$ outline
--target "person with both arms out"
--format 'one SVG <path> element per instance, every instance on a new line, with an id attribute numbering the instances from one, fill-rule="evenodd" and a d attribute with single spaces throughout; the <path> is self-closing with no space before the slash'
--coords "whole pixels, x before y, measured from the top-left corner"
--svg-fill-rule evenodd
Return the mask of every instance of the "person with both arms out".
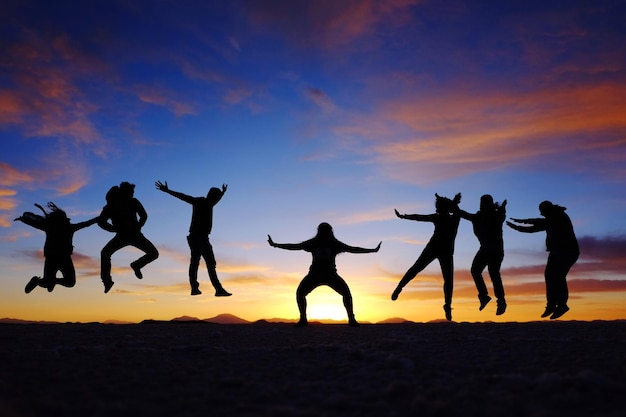
<path id="1" fill-rule="evenodd" d="M 546 249 L 549 253 L 544 275 L 545 279 L 547 304 L 544 313 L 540 316 L 544 318 L 550 316 L 550 319 L 557 319 L 570 310 L 567 304 L 569 294 L 566 277 L 570 269 L 576 262 L 580 254 L 578 242 L 576 238 L 571 220 L 565 212 L 566 208 L 555 204 L 549 201 L 544 201 L 538 205 L 540 213 L 544 218 L 519 219 L 511 218 L 512 222 L 525 224 L 521 225 L 506 221 L 507 225 L 513 229 L 524 233 L 546 232 Z"/>
<path id="2" fill-rule="evenodd" d="M 268 234 L 268 242 L 270 246 L 288 250 L 303 250 L 311 253 L 312 261 L 308 274 L 303 278 L 296 291 L 296 297 L 300 318 L 296 325 L 298 327 L 307 326 L 307 305 L 306 296 L 319 286 L 327 285 L 343 297 L 343 303 L 347 313 L 350 326 L 355 327 L 359 326 L 354 314 L 352 297 L 348 285 L 337 272 L 335 260 L 337 255 L 341 253 L 369 253 L 378 252 L 382 242 L 375 248 L 371 249 L 350 246 L 338 240 L 334 235 L 332 227 L 329 223 L 321 223 L 318 227 L 316 236 L 306 241 L 299 243 L 275 243 Z"/>
<path id="3" fill-rule="evenodd" d="M 225 297 L 233 295 L 224 289 L 218 278 L 216 270 L 216 261 L 212 246 L 209 239 L 212 228 L 213 216 L 213 207 L 220 201 L 227 189 L 227 185 L 223 184 L 221 189 L 214 187 L 210 189 L 205 197 L 193 197 L 180 192 L 173 191 L 168 186 L 167 182 L 156 181 L 155 185 L 157 189 L 173 196 L 191 205 L 192 207 L 192 213 L 191 222 L 187 239 L 191 252 L 191 256 L 189 270 L 189 280 L 191 288 L 191 295 L 201 295 L 197 276 L 200 259 L 202 256 L 205 260 L 210 280 L 215 290 L 215 297 Z"/>
<path id="4" fill-rule="evenodd" d="M 43 216 L 28 212 L 15 219 L 37 229 L 44 231 L 46 236 L 43 253 L 45 258 L 43 275 L 42 279 L 34 275 L 25 287 L 25 293 L 30 293 L 38 286 L 46 288 L 50 293 L 57 284 L 67 287 L 74 287 L 76 280 L 75 270 L 71 256 L 73 252 L 73 235 L 77 231 L 90 226 L 98 222 L 99 216 L 80 223 L 72 224 L 65 212 L 50 201 L 47 205 L 51 212 L 46 212 L 42 206 L 35 204 L 44 214 Z M 56 278 L 57 270 L 61 272 L 62 278 Z"/>

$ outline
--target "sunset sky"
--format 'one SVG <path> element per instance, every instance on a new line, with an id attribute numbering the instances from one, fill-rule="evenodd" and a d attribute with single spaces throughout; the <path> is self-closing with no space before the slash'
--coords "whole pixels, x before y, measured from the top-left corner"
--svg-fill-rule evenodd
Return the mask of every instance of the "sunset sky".
<path id="1" fill-rule="evenodd" d="M 411 0 L 363 1 L 46 1 L 10 0 L 0 3 L 0 35 L 0 316 L 33 320 L 78 321 L 169 319 L 184 315 L 205 318 L 228 312 L 248 320 L 298 317 L 294 291 L 310 265 L 310 254 L 271 248 L 267 243 L 268 233 L 278 243 L 294 243 L 313 237 L 320 222 L 330 222 L 338 239 L 353 246 L 382 247 L 378 253 L 339 255 L 338 271 L 352 289 L 357 320 L 374 322 L 397 316 L 421 322 L 444 318 L 442 280 L 437 261 L 410 283 L 397 301 L 389 300 L 393 289 L 432 235 L 433 224 L 398 219 L 393 212 L 433 214 L 435 193 L 450 196 L 462 192 L 461 209 L 475 213 L 483 193 L 508 202 L 508 217 L 539 217 L 538 204 L 545 199 L 568 208 L 581 246 L 581 257 L 569 275 L 570 307 L 566 320 L 626 319 L 626 5 L 623 1 L 427 1 Z M 73 258 L 79 280 L 74 288 L 23 290 L 30 277 L 42 274 L 44 233 L 12 219 L 51 200 L 66 211 L 74 223 L 99 215 L 108 189 L 122 181 L 132 182 L 149 216 L 143 233 L 158 247 L 161 257 L 144 269 L 144 280 L 136 280 L 128 265 L 139 253 L 128 247 L 112 256 L 114 288 L 106 295 L 99 277 L 100 250 L 113 235 L 95 226 L 75 233 Z M 505 255 L 502 271 L 508 306 L 506 314 L 496 317 L 494 301 L 481 313 L 469 268 L 478 244 L 469 222 L 462 220 L 456 241 L 453 316 L 454 321 L 537 321 L 545 306 L 545 233 L 523 234 L 504 227 Z M 234 296 L 215 299 L 203 263 L 198 271 L 203 295 L 191 297 L 187 274 L 189 251 L 186 240 L 191 213 L 190 206 L 155 189 L 155 180 L 167 181 L 172 190 L 203 197 L 210 187 L 228 184 L 228 192 L 215 208 L 212 238 L 221 282 Z M 340 296 L 323 286 L 309 296 L 309 319 L 346 319 Z"/>

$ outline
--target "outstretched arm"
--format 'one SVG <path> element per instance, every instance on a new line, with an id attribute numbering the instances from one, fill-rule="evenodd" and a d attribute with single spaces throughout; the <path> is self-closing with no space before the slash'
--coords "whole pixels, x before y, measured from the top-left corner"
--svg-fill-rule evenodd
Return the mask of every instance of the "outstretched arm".
<path id="1" fill-rule="evenodd" d="M 398 209 L 394 209 L 396 216 L 402 219 L 405 219 L 419 221 L 433 221 L 434 219 L 433 215 L 410 214 L 401 214 L 396 210 Z"/>
<path id="2" fill-rule="evenodd" d="M 97 223 L 99 227 L 106 231 L 114 233 L 117 231 L 115 227 L 109 222 L 110 217 L 108 214 L 108 210 L 106 205 L 105 207 L 98 218 Z"/>
<path id="3" fill-rule="evenodd" d="M 533 218 L 523 219 L 511 218 L 511 220 L 517 223 L 530 224 L 528 225 L 539 226 L 544 226 L 546 221 L 545 219 L 541 218 Z"/>
<path id="4" fill-rule="evenodd" d="M 476 214 L 469 213 L 461 209 L 456 206 L 454 210 L 454 213 L 466 220 L 473 221 L 476 216 Z"/>
<path id="5" fill-rule="evenodd" d="M 100 215 L 89 220 L 77 223 L 71 226 L 73 226 L 74 231 L 77 231 L 90 226 L 100 221 Z"/>
<path id="6" fill-rule="evenodd" d="M 270 235 L 268 235 L 268 243 L 273 247 L 289 250 L 303 250 L 303 248 L 302 243 L 292 244 L 283 244 L 277 243 L 273 241 Z"/>
<path id="7" fill-rule="evenodd" d="M 29 212 L 25 212 L 22 216 L 14 219 L 14 221 L 20 221 L 28 225 L 37 229 L 45 231 L 44 224 L 44 218 L 38 215 Z"/>
<path id="8" fill-rule="evenodd" d="M 520 225 L 507 221 L 506 224 L 513 229 L 519 231 L 519 232 L 530 233 L 545 231 L 546 230 L 545 225 L 541 224 L 533 224 L 529 226 L 524 226 Z M 511 219 L 514 221 L 521 223 L 528 223 L 517 219 Z M 541 218 L 536 220 L 542 220 Z M 529 218 L 525 220 L 530 220 Z"/>
<path id="9" fill-rule="evenodd" d="M 344 249 L 346 251 L 344 252 L 355 253 L 371 253 L 378 252 L 381 246 L 382 242 L 379 242 L 379 243 L 376 248 L 371 249 L 367 248 L 357 247 L 346 245 Z"/>
<path id="10" fill-rule="evenodd" d="M 173 196 L 181 200 L 190 204 L 192 204 L 193 200 L 193 197 L 180 192 L 172 191 L 174 190 L 169 189 L 168 185 L 166 180 L 163 184 L 161 181 L 157 181 L 156 180 L 155 185 L 157 189 Z"/>

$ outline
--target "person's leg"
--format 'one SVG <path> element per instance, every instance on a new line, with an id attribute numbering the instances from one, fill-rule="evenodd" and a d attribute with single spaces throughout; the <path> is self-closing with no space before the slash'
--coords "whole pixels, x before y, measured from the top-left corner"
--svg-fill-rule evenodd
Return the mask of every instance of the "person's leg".
<path id="1" fill-rule="evenodd" d="M 500 271 L 504 255 L 504 252 L 493 252 L 489 254 L 488 270 L 493 286 L 494 291 L 497 301 L 497 306 L 496 315 L 502 315 L 506 310 L 507 305 L 506 303 L 505 294 Z"/>
<path id="2" fill-rule="evenodd" d="M 346 310 L 350 326 L 354 327 L 359 326 L 359 323 L 356 321 L 353 309 L 353 301 L 350 290 L 346 282 L 336 273 L 332 280 L 328 281 L 327 285 L 342 296 L 344 306 Z"/>
<path id="3" fill-rule="evenodd" d="M 212 247 L 208 238 L 202 241 L 202 255 L 204 258 L 206 264 L 209 277 L 212 284 L 215 290 L 215 296 L 220 297 L 228 296 L 233 295 L 225 290 L 222 285 L 218 278 L 216 267 L 216 261 L 214 253 Z"/>
<path id="4" fill-rule="evenodd" d="M 75 286 L 76 282 L 76 275 L 74 266 L 70 254 L 60 263 L 60 271 L 63 277 L 55 280 L 56 284 L 66 287 L 70 288 Z M 48 287 L 48 291 L 52 291 L 52 289 Z"/>
<path id="5" fill-rule="evenodd" d="M 305 326 L 308 324 L 307 317 L 307 305 L 306 296 L 315 288 L 320 285 L 317 279 L 315 279 L 309 272 L 303 279 L 300 283 L 296 291 L 296 299 L 300 317 L 298 322 L 295 326 Z"/>
<path id="6" fill-rule="evenodd" d="M 492 298 L 488 295 L 488 291 L 483 277 L 483 272 L 485 268 L 488 264 L 487 254 L 481 247 L 476 254 L 473 260 L 470 271 L 476 286 L 478 293 L 478 297 L 480 304 L 479 311 L 482 311 Z"/>
<path id="7" fill-rule="evenodd" d="M 200 295 L 199 285 L 197 276 L 198 272 L 199 264 L 201 256 L 201 249 L 198 244 L 196 240 L 189 236 L 188 235 L 187 239 L 190 250 L 190 258 L 189 271 L 188 273 L 189 277 L 189 281 L 191 289 L 191 295 Z"/>
<path id="8" fill-rule="evenodd" d="M 108 293 L 114 283 L 111 276 L 111 258 L 113 254 L 118 250 L 128 245 L 126 239 L 122 238 L 118 235 L 115 235 L 103 248 L 101 251 L 101 279 L 104 285 L 105 289 L 104 293 Z"/>
<path id="9" fill-rule="evenodd" d="M 436 255 L 432 249 L 427 246 L 421 254 L 413 265 L 409 268 L 400 281 L 396 288 L 392 294 L 391 299 L 396 300 L 404 287 L 409 282 L 420 272 L 425 268 L 435 259 Z"/>
<path id="10" fill-rule="evenodd" d="M 544 313 L 540 316 L 543 318 L 547 317 L 554 313 L 556 306 L 556 302 L 554 286 L 554 278 L 557 273 L 557 262 L 555 262 L 555 257 L 553 253 L 549 253 L 544 274 L 545 283 L 546 287 L 546 307 Z"/>
<path id="11" fill-rule="evenodd" d="M 26 285 L 25 288 L 25 293 L 29 293 L 33 291 L 36 287 L 40 285 L 40 281 L 42 281 L 42 279 L 36 276 L 33 276 Z"/>
<path id="12" fill-rule="evenodd" d="M 570 308 L 567 306 L 568 296 L 568 287 L 566 278 L 569 271 L 576 261 L 577 261 L 578 255 L 565 253 L 563 254 L 555 254 L 553 276 L 552 275 L 554 301 L 556 305 L 554 312 L 550 317 L 550 319 L 557 319 L 567 312 Z"/>
<path id="13" fill-rule="evenodd" d="M 43 278 L 37 276 L 33 276 L 25 286 L 25 293 L 29 293 L 33 291 L 37 286 L 40 286 L 46 288 L 48 283 L 44 277 L 50 276 L 50 271 L 53 267 L 52 263 L 49 260 L 47 256 L 44 261 L 44 265 Z M 55 269 L 52 273 L 56 273 Z"/>
<path id="14" fill-rule="evenodd" d="M 61 262 L 59 260 L 57 255 L 47 255 L 44 264 L 44 270 L 42 279 L 39 281 L 38 285 L 42 287 L 47 288 L 50 293 L 53 290 L 56 283 L 56 277 L 57 271 L 59 271 L 61 266 Z"/>
<path id="15" fill-rule="evenodd" d="M 143 234 L 139 233 L 132 238 L 131 245 L 139 249 L 145 253 L 144 255 L 130 264 L 130 265 L 138 279 L 142 279 L 143 277 L 141 270 L 144 266 L 157 259 L 159 255 L 159 253 L 155 246 L 154 246 Z"/>
<path id="16" fill-rule="evenodd" d="M 454 282 L 453 279 L 453 254 L 446 254 L 438 258 L 442 272 L 444 282 L 443 286 L 444 296 L 444 304 L 443 308 L 446 315 L 446 319 L 450 321 L 452 320 L 451 305 L 452 301 L 453 287 Z"/>

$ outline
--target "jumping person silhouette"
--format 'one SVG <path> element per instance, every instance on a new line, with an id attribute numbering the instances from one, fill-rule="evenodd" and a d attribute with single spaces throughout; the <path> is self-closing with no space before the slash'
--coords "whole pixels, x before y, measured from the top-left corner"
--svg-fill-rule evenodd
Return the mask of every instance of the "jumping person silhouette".
<path id="1" fill-rule="evenodd" d="M 453 287 L 453 262 L 454 246 L 460 219 L 458 205 L 461 200 L 461 194 L 457 193 L 453 200 L 435 194 L 436 198 L 435 205 L 436 213 L 427 215 L 417 214 L 401 214 L 395 209 L 397 218 L 434 223 L 435 228 L 433 235 L 416 261 L 407 271 L 392 294 L 391 299 L 396 300 L 404 287 L 434 260 L 438 259 L 441 268 L 444 281 L 443 289 L 445 303 L 443 307 L 447 320 L 452 320 L 451 306 Z"/>
<path id="2" fill-rule="evenodd" d="M 353 310 L 353 300 L 348 285 L 337 273 L 335 260 L 337 255 L 341 253 L 369 253 L 378 252 L 382 242 L 374 249 L 370 249 L 350 246 L 338 240 L 334 235 L 332 227 L 329 223 L 321 223 L 318 227 L 316 236 L 306 241 L 300 243 L 284 244 L 275 243 L 268 234 L 268 243 L 273 247 L 289 250 L 302 250 L 312 253 L 312 263 L 309 269 L 309 273 L 301 280 L 296 292 L 296 297 L 300 318 L 296 325 L 299 327 L 308 325 L 306 309 L 307 305 L 306 296 L 319 286 L 327 285 L 343 297 L 343 303 L 349 319 L 349 325 L 355 327 L 360 325 L 355 318 Z"/>
<path id="3" fill-rule="evenodd" d="M 539 206 L 540 214 L 545 218 L 521 219 L 510 218 L 514 222 L 530 225 L 528 227 L 506 221 L 507 225 L 517 231 L 528 233 L 546 231 L 546 249 L 549 253 L 544 275 L 545 277 L 547 305 L 542 318 L 550 316 L 550 319 L 557 319 L 570 310 L 567 304 L 569 294 L 566 277 L 568 272 L 576 262 L 580 254 L 578 243 L 571 220 L 565 212 L 566 208 L 544 200 Z"/>
<path id="4" fill-rule="evenodd" d="M 221 190 L 215 187 L 211 188 L 205 197 L 194 197 L 169 189 L 167 182 L 163 183 L 156 181 L 155 184 L 156 188 L 181 200 L 192 205 L 192 214 L 191 223 L 187 239 L 191 252 L 191 256 L 189 270 L 189 280 L 191 287 L 191 295 L 197 295 L 201 294 L 197 276 L 200 258 L 204 258 L 207 268 L 210 280 L 215 290 L 215 296 L 222 297 L 233 295 L 223 288 L 218 278 L 216 270 L 216 262 L 213 250 L 209 240 L 209 236 L 212 228 L 213 212 L 213 207 L 220 201 L 227 189 L 227 185 L 223 184 Z"/>
<path id="5" fill-rule="evenodd" d="M 473 260 L 471 268 L 471 273 L 478 291 L 478 298 L 480 302 L 479 310 L 482 311 L 491 300 L 482 273 L 486 267 L 493 284 L 493 288 L 497 301 L 496 315 L 503 315 L 507 306 L 500 271 L 504 256 L 503 234 L 502 227 L 506 217 L 506 199 L 501 205 L 495 203 L 491 195 L 486 194 L 480 198 L 480 209 L 474 215 L 459 209 L 459 213 L 461 217 L 472 222 L 474 233 L 480 242 L 480 247 Z"/>
<path id="6" fill-rule="evenodd" d="M 157 259 L 159 255 L 158 250 L 143 234 L 141 230 L 147 220 L 147 213 L 143 206 L 134 196 L 135 185 L 127 182 L 123 182 L 118 186 L 111 187 L 106 196 L 107 203 L 101 213 L 98 225 L 105 230 L 116 234 L 101 250 L 101 278 L 105 288 L 104 292 L 108 293 L 114 283 L 111 276 L 111 258 L 114 252 L 130 245 L 139 249 L 145 253 L 144 255 L 129 265 L 138 279 L 143 279 L 141 269 L 149 263 Z"/>
<path id="7" fill-rule="evenodd" d="M 80 223 L 72 224 L 64 211 L 50 201 L 47 205 L 51 212 L 46 212 L 42 206 L 34 204 L 44 213 L 44 217 L 27 211 L 13 221 L 20 221 L 30 226 L 45 232 L 46 236 L 44 247 L 44 269 L 42 279 L 34 275 L 25 287 L 25 292 L 29 293 L 39 286 L 46 288 L 50 293 L 56 284 L 72 288 L 76 282 L 75 270 L 71 256 L 73 252 L 73 236 L 76 231 L 92 225 L 98 221 L 98 217 Z M 60 279 L 55 276 L 58 271 L 63 275 Z"/>

